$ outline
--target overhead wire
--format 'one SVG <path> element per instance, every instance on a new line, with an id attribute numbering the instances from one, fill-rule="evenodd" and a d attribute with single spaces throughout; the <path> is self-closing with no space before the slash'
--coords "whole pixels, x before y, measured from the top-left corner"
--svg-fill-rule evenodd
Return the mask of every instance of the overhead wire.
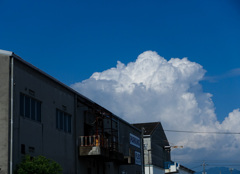
<path id="1" fill-rule="evenodd" d="M 230 160 L 232 161 L 226 160 L 227 161 L 221 160 L 222 161 L 218 160 L 192 160 L 190 163 L 188 159 L 186 163 L 186 160 L 180 159 L 175 159 L 175 161 L 181 162 L 185 164 L 191 164 L 202 163 L 204 161 L 207 165 L 208 166 L 213 166 L 217 167 L 226 166 L 238 166 L 240 165 L 240 161 L 238 160 Z M 198 166 L 191 167 L 191 169 L 200 167 L 201 166 L 203 165 L 196 165 Z"/>
<path id="2" fill-rule="evenodd" d="M 204 162 L 208 168 L 211 167 L 209 168 L 214 167 L 239 167 L 240 161 L 231 163 L 232 162 L 226 161 L 225 164 L 222 160 L 220 163 L 216 162 L 211 162 L 206 160 L 199 160 L 199 162 L 195 162 L 187 163 L 184 164 L 183 162 L 183 164 L 188 166 L 190 169 L 195 170 L 199 168 L 203 167 L 203 164 L 200 164 L 204 161 Z M 199 165 L 192 165 L 196 163 L 199 163 Z M 176 160 L 179 162 L 181 161 Z"/>
<path id="3" fill-rule="evenodd" d="M 172 132 L 187 133 L 203 134 L 205 133 L 210 134 L 240 134 L 240 132 L 215 132 L 205 131 L 207 132 L 199 131 L 193 131 L 179 130 L 165 130 L 163 131 Z"/>
<path id="4" fill-rule="evenodd" d="M 222 161 L 216 160 L 212 159 L 214 160 L 198 160 L 192 161 L 191 159 L 191 163 L 200 163 L 198 162 L 203 161 L 207 162 L 208 166 L 212 166 L 219 167 L 226 166 L 230 167 L 235 166 L 239 166 L 240 162 L 239 160 L 229 161 Z M 167 129 L 163 131 L 169 132 L 182 133 L 199 134 L 211 134 L 234 135 L 240 135 L 240 132 L 225 132 L 209 131 L 196 131 L 180 130 L 173 130 Z M 187 160 L 175 159 L 175 161 L 183 162 Z M 190 168 L 194 169 L 202 166 L 200 165 L 196 166 Z"/>

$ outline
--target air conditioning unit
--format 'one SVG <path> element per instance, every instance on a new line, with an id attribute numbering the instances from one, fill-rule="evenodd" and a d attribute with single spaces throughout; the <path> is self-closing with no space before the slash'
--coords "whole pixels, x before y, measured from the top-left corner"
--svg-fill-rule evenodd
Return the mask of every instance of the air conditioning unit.
<path id="1" fill-rule="evenodd" d="M 175 162 L 169 161 L 167 162 L 165 162 L 165 173 L 175 173 L 179 171 L 180 165 L 180 164 Z"/>

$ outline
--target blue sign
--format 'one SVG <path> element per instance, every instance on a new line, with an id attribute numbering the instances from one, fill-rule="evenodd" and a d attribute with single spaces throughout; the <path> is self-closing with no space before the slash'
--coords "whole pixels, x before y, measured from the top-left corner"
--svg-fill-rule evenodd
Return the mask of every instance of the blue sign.
<path id="1" fill-rule="evenodd" d="M 135 164 L 140 165 L 141 165 L 141 153 L 136 151 L 135 152 Z"/>
<path id="2" fill-rule="evenodd" d="M 130 133 L 130 144 L 136 147 L 140 148 L 141 143 L 140 138 Z"/>

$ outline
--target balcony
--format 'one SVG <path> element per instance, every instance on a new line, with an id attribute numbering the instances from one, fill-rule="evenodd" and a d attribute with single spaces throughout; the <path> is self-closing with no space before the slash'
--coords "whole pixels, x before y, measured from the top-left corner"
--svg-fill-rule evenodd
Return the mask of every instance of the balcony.
<path id="1" fill-rule="evenodd" d="M 118 144 L 115 142 L 111 142 L 110 140 L 99 135 L 93 135 L 91 136 L 80 136 L 79 139 L 80 144 L 79 147 L 79 155 L 82 157 L 103 157 L 107 160 L 111 160 L 110 161 L 114 160 L 123 161 L 123 154 L 119 152 L 118 151 Z"/>

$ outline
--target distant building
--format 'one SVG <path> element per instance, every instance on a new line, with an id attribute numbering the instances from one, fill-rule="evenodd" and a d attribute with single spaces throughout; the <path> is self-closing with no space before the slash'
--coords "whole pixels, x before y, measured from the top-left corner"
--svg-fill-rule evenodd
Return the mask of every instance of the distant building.
<path id="1" fill-rule="evenodd" d="M 60 164 L 63 169 L 63 173 L 69 174 L 73 173 L 90 174 L 115 174 L 119 173 L 138 174 L 142 173 L 141 147 L 141 131 L 94 102 L 85 97 L 27 62 L 22 59 L 13 53 L 8 51 L 0 50 L 0 151 L 0 174 L 12 174 L 17 165 L 26 154 L 33 156 L 42 155 L 54 160 Z"/>
<path id="2" fill-rule="evenodd" d="M 139 129 L 144 128 L 144 134 L 143 138 L 144 148 L 144 158 L 145 170 L 145 174 L 156 174 L 156 173 L 160 174 L 164 174 L 165 172 L 165 162 L 167 162 L 171 161 L 169 148 L 165 148 L 170 146 L 168 141 L 161 124 L 160 122 L 153 122 L 151 123 L 144 123 L 134 124 L 132 125 L 136 127 Z"/>
<path id="3" fill-rule="evenodd" d="M 144 147 L 144 162 L 145 174 L 164 174 L 171 173 L 188 174 L 192 174 L 195 172 L 175 162 L 171 161 L 171 157 L 170 153 L 171 151 L 171 147 L 166 136 L 162 126 L 160 122 L 151 122 L 149 123 L 144 123 L 134 124 L 132 125 L 139 129 L 144 129 L 143 141 Z"/>

